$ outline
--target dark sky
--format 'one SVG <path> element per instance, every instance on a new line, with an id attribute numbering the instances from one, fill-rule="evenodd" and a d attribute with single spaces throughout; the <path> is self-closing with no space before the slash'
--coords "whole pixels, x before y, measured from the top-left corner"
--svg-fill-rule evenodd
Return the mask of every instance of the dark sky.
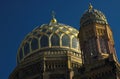
<path id="1" fill-rule="evenodd" d="M 0 79 L 7 79 L 9 75 L 13 70 L 16 66 L 16 56 L 18 48 L 21 42 L 28 33 L 32 31 L 35 27 L 46 23 L 49 23 L 51 18 L 51 12 L 54 10 L 56 14 L 56 19 L 57 17 L 58 22 L 72 26 L 76 28 L 77 29 L 79 29 L 79 26 L 80 18 L 85 11 L 86 10 L 88 9 L 88 4 L 91 3 L 95 9 L 97 9 L 103 12 L 106 16 L 109 24 L 112 29 L 114 37 L 116 50 L 117 54 L 120 60 L 120 0 L 78 0 L 0 0 L 0 55 Z"/>

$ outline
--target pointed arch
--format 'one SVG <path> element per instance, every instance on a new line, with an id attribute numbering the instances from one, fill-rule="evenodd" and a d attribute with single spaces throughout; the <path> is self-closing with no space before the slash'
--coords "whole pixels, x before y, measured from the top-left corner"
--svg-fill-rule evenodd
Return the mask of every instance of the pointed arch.
<path id="1" fill-rule="evenodd" d="M 22 48 L 20 48 L 19 55 L 19 56 L 20 61 L 23 57 L 23 53 Z"/>
<path id="2" fill-rule="evenodd" d="M 18 65 L 20 61 L 19 56 L 18 54 L 17 59 L 17 63 Z"/>
<path id="3" fill-rule="evenodd" d="M 60 39 L 58 35 L 57 34 L 53 34 L 51 38 L 51 46 L 60 46 Z"/>
<path id="4" fill-rule="evenodd" d="M 104 37 L 99 37 L 100 44 L 101 52 L 103 53 L 107 53 L 107 44 L 106 43 L 108 42 L 106 42 Z"/>
<path id="5" fill-rule="evenodd" d="M 29 43 L 25 43 L 24 48 L 24 55 L 28 55 L 26 54 L 30 53 L 30 48 Z"/>
<path id="6" fill-rule="evenodd" d="M 78 48 L 78 42 L 77 38 L 74 37 L 72 40 L 72 48 Z"/>
<path id="7" fill-rule="evenodd" d="M 47 36 L 45 35 L 44 34 L 41 38 L 40 42 L 41 46 L 41 48 L 46 47 L 50 46 L 49 45 L 49 40 Z"/>
<path id="8" fill-rule="evenodd" d="M 70 45 L 70 39 L 68 35 L 66 33 L 63 37 L 62 35 L 62 46 L 66 46 L 69 47 Z"/>
<path id="9" fill-rule="evenodd" d="M 33 38 L 31 42 L 31 47 L 32 51 L 38 49 L 38 39 L 34 38 Z"/>

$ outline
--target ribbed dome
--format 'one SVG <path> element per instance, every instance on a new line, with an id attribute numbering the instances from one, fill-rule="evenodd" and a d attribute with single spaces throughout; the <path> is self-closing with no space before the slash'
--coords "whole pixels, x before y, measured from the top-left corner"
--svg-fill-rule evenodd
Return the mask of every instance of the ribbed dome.
<path id="1" fill-rule="evenodd" d="M 105 16 L 101 11 L 94 9 L 93 8 L 91 4 L 89 5 L 89 9 L 85 12 L 81 18 L 80 22 L 81 26 L 85 26 L 86 25 L 94 22 L 102 24 L 108 24 L 108 23 Z"/>
<path id="2" fill-rule="evenodd" d="M 19 63 L 32 53 L 33 54 L 35 52 L 42 50 L 46 50 L 52 48 L 64 48 L 71 49 L 77 51 L 79 51 L 79 44 L 77 36 L 78 35 L 78 31 L 70 26 L 64 24 L 58 23 L 57 22 L 57 21 L 54 17 L 49 24 L 44 24 L 36 28 L 30 33 L 27 35 L 21 44 L 18 51 L 17 58 L 18 61 L 17 62 Z"/>

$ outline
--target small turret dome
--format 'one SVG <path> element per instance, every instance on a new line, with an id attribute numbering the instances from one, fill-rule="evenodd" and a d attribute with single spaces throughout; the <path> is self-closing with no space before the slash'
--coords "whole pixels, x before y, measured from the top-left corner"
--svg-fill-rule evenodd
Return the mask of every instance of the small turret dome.
<path id="1" fill-rule="evenodd" d="M 28 34 L 22 42 L 18 50 L 17 59 L 18 61 L 17 62 L 19 63 L 25 59 L 25 58 L 29 56 L 35 52 L 37 52 L 41 50 L 45 50 L 54 48 L 56 49 L 60 48 L 69 49 L 77 51 L 81 51 L 79 49 L 79 42 L 77 37 L 78 33 L 78 32 L 79 31 L 74 28 L 68 25 L 63 24 L 56 22 L 58 21 L 54 18 L 52 18 L 51 22 L 48 24 L 44 24 L 34 29 L 32 32 Z"/>
<path id="2" fill-rule="evenodd" d="M 102 24 L 108 24 L 107 20 L 105 16 L 101 11 L 94 9 L 93 8 L 93 7 L 90 3 L 89 8 L 86 12 L 85 12 L 81 18 L 80 23 L 81 26 L 85 26 L 86 25 L 94 22 Z"/>

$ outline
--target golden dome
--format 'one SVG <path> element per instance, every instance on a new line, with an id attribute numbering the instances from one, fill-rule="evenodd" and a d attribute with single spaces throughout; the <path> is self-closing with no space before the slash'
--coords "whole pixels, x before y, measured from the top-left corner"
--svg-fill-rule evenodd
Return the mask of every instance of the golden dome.
<path id="1" fill-rule="evenodd" d="M 58 21 L 54 18 L 52 18 L 52 21 L 48 24 L 44 24 L 36 28 L 30 33 L 28 34 L 22 42 L 19 48 L 17 56 L 18 63 L 20 63 L 25 58 L 38 51 L 42 50 L 46 50 L 55 48 L 56 51 L 58 48 L 61 49 L 68 49 L 77 51 L 81 51 L 79 49 L 79 42 L 77 37 L 78 33 L 78 32 L 79 31 L 74 28 L 68 25 L 63 24 L 59 23 L 56 22 Z"/>

